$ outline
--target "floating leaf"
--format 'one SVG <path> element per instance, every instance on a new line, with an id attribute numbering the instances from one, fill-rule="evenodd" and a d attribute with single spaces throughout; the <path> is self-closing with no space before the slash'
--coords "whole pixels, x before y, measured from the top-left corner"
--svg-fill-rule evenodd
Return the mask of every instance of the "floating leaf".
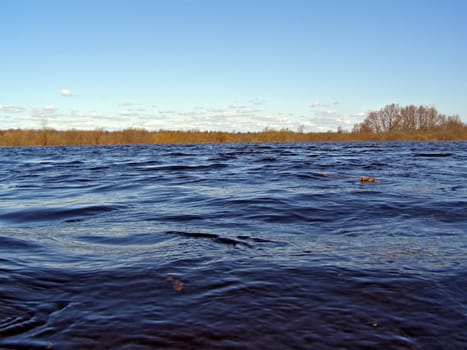
<path id="1" fill-rule="evenodd" d="M 360 182 L 364 183 L 367 182 L 375 182 L 375 178 L 371 177 L 363 176 L 360 177 Z"/>
<path id="2" fill-rule="evenodd" d="M 172 280 L 172 286 L 174 290 L 174 291 L 179 292 L 181 292 L 183 290 L 184 284 L 182 281 L 178 280 L 174 280 L 173 282 Z"/>
<path id="3" fill-rule="evenodd" d="M 182 291 L 184 287 L 184 283 L 181 281 L 177 279 L 176 279 L 172 276 L 168 275 L 165 279 L 167 281 L 172 283 L 172 287 L 174 291 L 179 292 L 181 292 Z"/>

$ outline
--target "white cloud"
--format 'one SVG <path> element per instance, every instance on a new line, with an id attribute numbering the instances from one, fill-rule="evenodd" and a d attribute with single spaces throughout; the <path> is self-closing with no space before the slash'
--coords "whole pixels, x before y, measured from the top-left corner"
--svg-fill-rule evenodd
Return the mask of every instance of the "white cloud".
<path id="1" fill-rule="evenodd" d="M 350 120 L 349 119 L 337 118 L 336 120 L 337 122 L 345 124 L 349 126 L 353 124 L 354 123 Z"/>
<path id="2" fill-rule="evenodd" d="M 60 91 L 61 96 L 68 97 L 74 96 L 73 95 L 73 93 L 70 89 L 64 88 Z"/>
<path id="3" fill-rule="evenodd" d="M 125 110 L 120 111 L 120 115 L 123 116 L 137 116 L 140 114 L 132 110 L 128 109 L 123 109 Z"/>
<path id="4" fill-rule="evenodd" d="M 315 111 L 314 114 L 315 116 L 327 118 L 337 118 L 341 116 L 342 115 L 338 112 L 331 110 L 318 110 L 320 111 Z"/>
<path id="5" fill-rule="evenodd" d="M 202 116 L 206 114 L 205 112 L 201 111 L 198 112 L 195 110 L 191 111 L 185 112 L 180 112 L 176 113 L 177 116 L 186 117 L 193 117 Z"/>
<path id="6" fill-rule="evenodd" d="M 332 108 L 330 107 L 339 105 L 339 102 L 337 101 L 335 101 L 330 104 L 326 104 L 319 102 L 314 102 L 311 104 L 311 108 Z"/>
<path id="7" fill-rule="evenodd" d="M 251 108 L 250 109 L 246 108 L 248 109 L 237 110 L 237 113 L 241 114 L 248 115 L 259 113 L 261 112 L 260 110 Z"/>
<path id="8" fill-rule="evenodd" d="M 262 131 L 266 128 L 278 130 L 286 128 L 290 130 L 298 130 L 302 126 L 308 131 L 320 131 L 335 130 L 339 127 L 347 127 L 366 114 L 362 112 L 354 114 L 344 114 L 340 107 L 334 107 L 336 103 L 323 104 L 315 101 L 312 105 L 306 104 L 290 113 L 285 110 L 268 110 L 267 106 L 262 106 L 253 99 L 245 103 L 235 102 L 223 105 L 196 105 L 186 109 L 170 108 L 174 106 L 141 105 L 129 102 L 118 103 L 116 110 L 110 112 L 78 110 L 64 110 L 53 105 L 32 109 L 26 113 L 15 116 L 15 121 L 6 120 L 11 117 L 5 113 L 1 113 L 0 123 L 4 125 L 22 127 L 38 127 L 43 120 L 48 123 L 49 127 L 60 129 L 92 129 L 101 128 L 109 130 L 123 129 L 130 127 L 142 127 L 151 130 L 167 129 L 174 130 L 187 130 L 194 129 L 211 131 L 244 132 Z M 23 108 L 10 105 L 0 105 L 0 112 L 21 112 Z M 70 97 L 74 94 L 67 89 L 62 89 L 69 91 Z"/>
<path id="9" fill-rule="evenodd" d="M 59 110 L 54 106 L 50 105 L 40 108 L 35 108 L 33 109 L 31 114 L 29 115 L 34 119 L 40 119 L 45 118 L 54 117 L 58 114 L 55 113 Z"/>
<path id="10" fill-rule="evenodd" d="M 221 109 L 217 108 L 215 109 L 211 109 L 210 112 L 214 113 L 221 114 L 227 111 L 225 110 L 227 109 Z"/>
<path id="11" fill-rule="evenodd" d="M 353 117 L 363 117 L 368 113 L 363 112 L 359 112 L 354 114 L 350 115 Z"/>
<path id="12" fill-rule="evenodd" d="M 254 105 L 260 105 L 264 104 L 264 100 L 257 98 L 255 98 L 249 101 L 249 102 Z"/>
<path id="13" fill-rule="evenodd" d="M 231 105 L 229 105 L 228 108 L 231 109 L 243 109 L 247 107 L 242 105 L 237 105 L 233 104 Z"/>
<path id="14" fill-rule="evenodd" d="M 50 112 L 52 113 L 56 111 L 57 109 L 56 107 L 52 105 L 48 105 L 48 106 L 42 108 L 42 111 L 46 112 Z"/>
<path id="15" fill-rule="evenodd" d="M 10 105 L 4 105 L 0 104 L 0 110 L 1 112 L 12 113 L 19 113 L 24 111 L 25 109 L 22 107 Z"/>
<path id="16" fill-rule="evenodd" d="M 317 109 L 312 112 L 312 116 L 308 119 L 312 127 L 312 131 L 316 131 L 320 132 L 337 130 L 339 128 L 349 129 L 355 122 L 354 121 L 355 115 L 343 115 L 343 113 L 337 111 L 332 108 L 324 108 L 320 109 Z M 319 107 L 323 107 L 326 105 L 319 105 Z M 333 105 L 337 105 L 335 102 Z"/>

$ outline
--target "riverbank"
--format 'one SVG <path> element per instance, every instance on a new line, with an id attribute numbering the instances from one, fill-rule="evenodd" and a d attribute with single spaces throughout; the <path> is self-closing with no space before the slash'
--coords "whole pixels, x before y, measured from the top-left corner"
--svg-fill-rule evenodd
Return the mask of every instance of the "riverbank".
<path id="1" fill-rule="evenodd" d="M 408 133 L 400 132 L 383 132 L 379 133 L 367 132 L 337 132 L 303 133 L 286 130 L 266 130 L 259 132 L 240 132 L 236 133 L 204 131 L 180 131 L 170 130 L 150 131 L 143 129 L 128 129 L 116 131 L 96 130 L 57 130 L 48 128 L 42 129 L 20 129 L 0 130 L 0 146 L 58 146 L 91 145 L 138 144 L 191 144 L 214 143 L 266 142 L 348 142 L 371 141 L 467 141 L 467 127 L 453 129 L 443 129 Z"/>

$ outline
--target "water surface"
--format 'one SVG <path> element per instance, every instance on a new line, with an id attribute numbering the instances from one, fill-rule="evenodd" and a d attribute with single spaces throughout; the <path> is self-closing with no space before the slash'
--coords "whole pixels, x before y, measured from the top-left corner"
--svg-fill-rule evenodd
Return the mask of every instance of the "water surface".
<path id="1" fill-rule="evenodd" d="M 33 349 L 110 348 L 131 349 L 164 348 L 186 349 L 203 348 L 250 349 L 463 349 L 467 343 L 467 142 L 455 143 L 372 143 L 165 145 L 89 147 L 0 148 L 0 347 Z M 360 176 L 376 177 L 375 183 L 359 183 Z"/>

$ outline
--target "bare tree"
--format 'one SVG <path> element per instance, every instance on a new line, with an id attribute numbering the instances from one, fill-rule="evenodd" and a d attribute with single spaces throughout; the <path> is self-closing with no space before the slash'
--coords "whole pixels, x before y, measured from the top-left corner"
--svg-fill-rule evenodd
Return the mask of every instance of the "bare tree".
<path id="1" fill-rule="evenodd" d="M 458 116 L 446 116 L 438 113 L 435 107 L 429 107 L 421 105 L 417 107 L 413 105 L 402 107 L 395 104 L 390 104 L 379 110 L 370 112 L 362 123 L 355 125 L 353 129 L 355 131 L 381 133 L 379 132 L 398 131 L 408 132 L 419 131 L 425 131 L 446 128 L 463 127 L 464 125 Z"/>

